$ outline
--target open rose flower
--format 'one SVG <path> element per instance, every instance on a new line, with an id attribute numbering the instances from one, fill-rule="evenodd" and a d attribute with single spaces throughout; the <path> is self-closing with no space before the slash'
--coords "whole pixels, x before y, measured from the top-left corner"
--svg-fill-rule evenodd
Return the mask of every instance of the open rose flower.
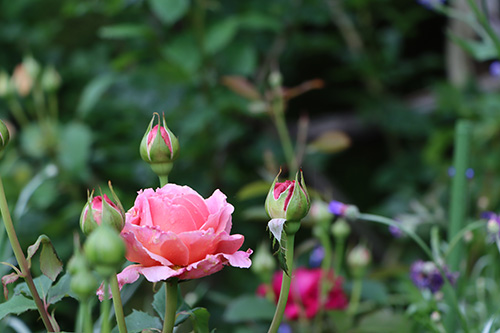
<path id="1" fill-rule="evenodd" d="M 250 255 L 253 250 L 238 251 L 243 244 L 244 236 L 238 234 L 230 235 L 232 223 L 231 217 L 234 207 L 226 202 L 226 196 L 217 189 L 208 199 L 202 198 L 198 193 L 189 187 L 172 184 L 168 184 L 156 190 L 150 189 L 141 190 L 136 198 L 135 205 L 126 214 L 126 223 L 121 235 L 125 241 L 127 248 L 126 258 L 130 261 L 136 263 L 125 268 L 118 276 L 119 286 L 136 281 L 141 273 L 149 282 L 156 282 L 174 277 L 182 280 L 200 278 L 217 272 L 227 265 L 244 268 L 248 268 L 251 264 Z"/>
<path id="2" fill-rule="evenodd" d="M 286 318 L 290 320 L 294 320 L 303 316 L 309 318 L 313 318 L 318 312 L 320 308 L 320 283 L 322 275 L 322 268 L 316 268 L 312 269 L 304 268 L 299 268 L 293 271 L 290 291 L 284 313 Z M 342 279 L 339 277 L 334 277 L 333 271 L 330 271 L 326 277 L 332 286 L 328 292 L 324 308 L 327 310 L 339 310 L 346 309 L 348 304 L 347 297 L 342 289 Z M 280 292 L 283 272 L 279 271 L 273 277 L 271 288 L 276 300 L 278 300 Z M 261 296 L 266 296 L 269 287 L 265 285 L 260 285 L 256 293 Z"/>

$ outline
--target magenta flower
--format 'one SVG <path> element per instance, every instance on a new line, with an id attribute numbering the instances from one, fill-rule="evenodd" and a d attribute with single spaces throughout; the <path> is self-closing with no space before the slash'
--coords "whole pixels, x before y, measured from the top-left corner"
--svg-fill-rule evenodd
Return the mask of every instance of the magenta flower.
<path id="1" fill-rule="evenodd" d="M 313 318 L 318 312 L 320 308 L 320 283 L 322 275 L 322 268 L 311 269 L 303 268 L 299 268 L 293 271 L 290 291 L 284 314 L 290 320 L 295 320 L 302 316 L 309 318 Z M 328 310 L 339 309 L 339 310 L 346 309 L 348 304 L 348 300 L 342 288 L 342 279 L 339 277 L 335 277 L 332 270 L 326 275 L 331 287 L 328 292 L 324 308 Z M 279 297 L 282 280 L 282 270 L 273 276 L 272 284 L 272 288 L 276 301 Z M 261 296 L 266 296 L 266 286 L 262 284 L 256 292 Z"/>
<path id="2" fill-rule="evenodd" d="M 209 199 L 204 199 L 195 191 L 189 187 L 172 184 L 168 184 L 156 190 L 150 189 L 141 190 L 136 198 L 135 205 L 126 214 L 126 223 L 121 235 L 125 241 L 127 248 L 126 258 L 130 261 L 136 263 L 125 268 L 118 276 L 119 286 L 136 281 L 141 273 L 149 282 L 156 282 L 176 277 L 182 280 L 200 278 L 217 272 L 227 265 L 243 268 L 248 268 L 251 264 L 249 257 L 253 250 L 238 251 L 244 240 L 244 236 L 238 234 L 230 235 L 232 224 L 231 215 L 234 209 L 232 205 L 226 202 L 226 196 L 217 189 Z"/>

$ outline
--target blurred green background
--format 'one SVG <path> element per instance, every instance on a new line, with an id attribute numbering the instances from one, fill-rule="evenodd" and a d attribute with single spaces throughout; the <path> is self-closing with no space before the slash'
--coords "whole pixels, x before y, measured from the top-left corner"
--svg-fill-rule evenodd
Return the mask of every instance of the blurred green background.
<path id="1" fill-rule="evenodd" d="M 58 71 L 62 83 L 55 89 L 40 87 L 41 99 L 35 88 L 24 96 L 3 90 L 0 83 L 0 117 L 10 122 L 12 139 L 0 167 L 23 247 L 33 243 L 41 232 L 50 236 L 65 263 L 72 254 L 73 236 L 88 189 L 106 188 L 110 179 L 126 209 L 131 207 L 138 189 L 158 186 L 157 178 L 139 156 L 138 145 L 154 112 L 164 113 L 169 127 L 179 139 L 182 150 L 170 176 L 170 182 L 189 185 L 206 197 L 219 187 L 235 207 L 233 232 L 246 235 L 245 247 L 255 248 L 267 237 L 263 204 L 267 184 L 259 187 L 259 182 L 270 182 L 285 161 L 277 134 L 266 110 L 269 73 L 279 71 L 289 96 L 286 118 L 293 139 L 299 138 L 304 155 L 302 166 L 308 187 L 324 200 L 334 199 L 358 205 L 360 209 L 395 216 L 418 207 L 439 223 L 446 223 L 442 211 L 446 211 L 455 119 L 466 117 L 475 121 L 472 167 L 476 172 L 469 185 L 474 199 L 470 213 L 498 208 L 500 178 L 493 173 L 500 167 L 497 153 L 500 98 L 494 93 L 499 84 L 487 71 L 488 62 L 475 62 L 450 45 L 444 32 L 451 27 L 447 19 L 411 1 L 387 0 L 228 1 L 220 0 L 90 0 L 0 1 L 0 68 L 9 78 L 19 64 L 31 56 L 40 66 L 40 76 L 50 65 Z M 221 315 L 232 296 L 253 293 L 260 281 L 251 272 L 228 268 L 201 283 L 211 288 L 203 300 L 212 313 L 212 326 L 231 332 Z M 377 261 L 384 260 L 388 230 L 355 225 L 354 238 L 367 236 Z M 16 104 L 25 110 L 29 121 L 22 125 L 13 113 Z M 144 306 L 150 299 L 133 298 L 125 310 Z M 71 310 L 58 309 L 59 317 L 67 316 L 65 324 L 71 327 Z M 44 115 L 54 104 L 57 100 L 57 117 Z M 463 55 L 462 64 L 449 65 L 454 55 Z M 306 226 L 299 238 L 306 241 L 312 234 Z"/>

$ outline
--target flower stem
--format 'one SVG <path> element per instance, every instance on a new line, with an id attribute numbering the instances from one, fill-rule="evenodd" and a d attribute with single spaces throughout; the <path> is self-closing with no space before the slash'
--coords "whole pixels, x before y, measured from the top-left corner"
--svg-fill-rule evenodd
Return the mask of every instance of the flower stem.
<path id="1" fill-rule="evenodd" d="M 349 316 L 351 324 L 352 324 L 354 317 L 357 313 L 360 301 L 362 289 L 362 276 L 358 276 L 354 279 L 353 283 L 350 300 L 349 302 L 349 306 L 347 310 L 347 313 Z"/>
<path id="2" fill-rule="evenodd" d="M 177 294 L 178 278 L 170 278 L 165 282 L 166 302 L 166 307 L 164 320 L 164 324 L 163 328 L 162 333 L 172 333 L 174 328 L 176 315 L 177 305 Z"/>
<path id="3" fill-rule="evenodd" d="M 107 277 L 104 282 L 104 297 L 102 302 L 101 303 L 101 333 L 110 333 L 111 331 L 109 316 L 110 316 L 110 303 L 108 294 L 109 290 L 109 282 Z"/>
<path id="4" fill-rule="evenodd" d="M 75 331 L 78 332 L 88 333 L 92 333 L 92 329 L 91 310 L 91 303 L 89 299 L 81 299 L 79 303 L 79 306 Z"/>
<path id="5" fill-rule="evenodd" d="M 166 176 L 159 176 L 160 186 L 162 187 L 166 185 L 167 183 L 168 185 L 168 175 Z"/>
<path id="6" fill-rule="evenodd" d="M 283 318 L 284 313 L 289 293 L 291 282 L 291 277 L 293 270 L 294 235 L 295 234 L 289 235 L 287 233 L 286 240 L 286 262 L 288 270 L 290 275 L 283 272 L 282 282 L 279 299 L 271 325 L 267 333 L 277 333 L 278 329 Z"/>
<path id="7" fill-rule="evenodd" d="M 114 308 L 119 331 L 121 333 L 127 333 L 126 323 L 125 322 L 120 291 L 116 273 L 111 276 L 110 281 L 111 288 Z"/>
<path id="8" fill-rule="evenodd" d="M 9 211 L 2 181 L 0 177 L 0 211 L 3 218 L 4 225 L 16 259 L 21 270 L 22 276 L 26 282 L 44 324 L 48 332 L 55 332 L 50 320 L 49 315 L 39 295 L 32 278 L 28 263 L 25 257 L 16 234 Z"/>

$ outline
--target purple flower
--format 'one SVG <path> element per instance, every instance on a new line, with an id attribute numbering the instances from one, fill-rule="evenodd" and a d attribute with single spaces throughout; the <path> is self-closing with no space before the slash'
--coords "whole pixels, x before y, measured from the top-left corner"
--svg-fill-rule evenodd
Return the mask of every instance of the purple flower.
<path id="1" fill-rule="evenodd" d="M 392 235 L 393 237 L 397 238 L 401 238 L 404 234 L 402 230 L 399 227 L 392 225 L 389 226 L 389 231 Z"/>
<path id="2" fill-rule="evenodd" d="M 445 0 L 417 0 L 418 3 L 424 7 L 428 9 L 433 9 L 444 4 L 445 2 Z"/>
<path id="3" fill-rule="evenodd" d="M 489 67 L 490 74 L 494 77 L 500 77 L 500 63 L 499 61 L 495 61 L 491 63 Z"/>
<path id="4" fill-rule="evenodd" d="M 329 203 L 329 211 L 333 214 L 339 216 L 344 216 L 346 210 L 348 206 L 345 204 L 334 200 Z"/>
<path id="5" fill-rule="evenodd" d="M 278 329 L 278 333 L 292 333 L 292 329 L 290 325 L 286 323 L 281 323 Z"/>
<path id="6" fill-rule="evenodd" d="M 425 262 L 420 259 L 412 264 L 410 271 L 410 277 L 416 287 L 422 290 L 427 289 L 434 293 L 440 290 L 444 283 L 444 278 L 435 263 L 430 261 Z M 442 267 L 448 281 L 453 285 L 458 277 L 459 272 L 450 272 L 446 267 Z"/>
<path id="7" fill-rule="evenodd" d="M 312 268 L 316 268 L 320 266 L 325 256 L 325 251 L 323 247 L 322 246 L 318 246 L 314 248 L 314 249 L 311 253 L 309 259 L 309 266 Z"/>

